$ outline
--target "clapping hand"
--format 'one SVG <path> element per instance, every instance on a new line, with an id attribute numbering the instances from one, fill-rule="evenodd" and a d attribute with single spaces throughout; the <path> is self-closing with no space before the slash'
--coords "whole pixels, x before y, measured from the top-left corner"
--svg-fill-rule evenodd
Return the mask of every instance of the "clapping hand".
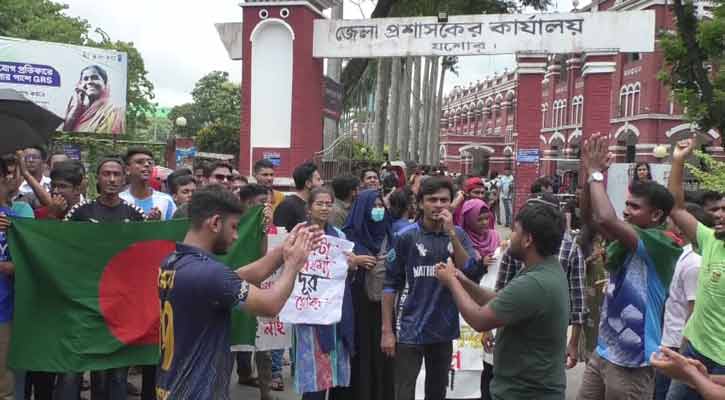
<path id="1" fill-rule="evenodd" d="M 66 210 L 67 210 L 68 206 L 67 202 L 63 196 L 59 195 L 52 195 L 51 202 L 48 206 L 48 210 L 49 216 L 59 219 L 63 218 Z"/>
<path id="2" fill-rule="evenodd" d="M 609 140 L 608 136 L 601 135 L 600 133 L 596 133 L 586 140 L 583 146 L 581 160 L 586 171 L 590 174 L 595 171 L 604 172 L 607 170 L 613 161 L 613 156 L 611 152 L 609 152 Z"/>
<path id="3" fill-rule="evenodd" d="M 273 212 L 272 207 L 270 203 L 266 203 L 264 204 L 263 217 L 263 227 L 265 232 L 270 223 L 272 223 L 273 216 Z"/>
<path id="4" fill-rule="evenodd" d="M 314 233 L 310 227 L 303 227 L 299 224 L 287 238 L 283 246 L 283 258 L 286 265 L 291 267 L 297 271 L 300 271 L 304 266 L 306 261 L 313 249 L 314 237 Z"/>
<path id="5" fill-rule="evenodd" d="M 660 348 L 661 353 L 653 353 L 650 360 L 651 364 L 658 370 L 664 374 L 674 379 L 690 384 L 695 377 L 701 374 L 710 377 L 706 368 L 699 360 L 687 358 L 680 354 L 664 346 Z"/>
<path id="6" fill-rule="evenodd" d="M 436 269 L 435 273 L 436 277 L 444 286 L 449 287 L 452 281 L 457 280 L 458 270 L 454 265 L 452 259 L 449 257 L 446 263 L 439 263 L 436 265 Z"/>
<path id="7" fill-rule="evenodd" d="M 162 214 L 161 215 L 161 210 L 157 207 L 153 207 L 149 212 L 147 216 L 148 221 L 149 220 L 161 220 Z"/>

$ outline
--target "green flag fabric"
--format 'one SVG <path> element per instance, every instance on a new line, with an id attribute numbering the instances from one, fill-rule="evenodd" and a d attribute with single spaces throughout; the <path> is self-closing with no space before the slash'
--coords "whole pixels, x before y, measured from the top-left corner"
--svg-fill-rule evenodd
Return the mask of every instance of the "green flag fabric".
<path id="1" fill-rule="evenodd" d="M 54 372 L 75 372 L 99 370 L 124 366 L 157 364 L 159 357 L 159 338 L 160 306 L 157 287 L 159 267 L 164 258 L 175 249 L 175 242 L 183 240 L 189 224 L 188 219 L 157 222 L 108 223 L 102 224 L 23 219 L 19 218 L 12 221 L 8 242 L 15 267 L 14 287 L 15 297 L 9 364 L 12 369 Z M 225 264 L 235 269 L 261 257 L 262 223 L 262 208 L 255 208 L 246 213 L 240 222 L 239 239 L 225 256 L 220 257 Z M 232 316 L 232 344 L 253 344 L 256 332 L 256 319 L 235 309 Z"/>

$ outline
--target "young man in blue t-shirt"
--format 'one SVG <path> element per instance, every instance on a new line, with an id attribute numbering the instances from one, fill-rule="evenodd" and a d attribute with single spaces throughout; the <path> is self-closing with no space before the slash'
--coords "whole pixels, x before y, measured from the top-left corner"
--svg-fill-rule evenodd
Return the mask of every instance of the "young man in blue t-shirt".
<path id="1" fill-rule="evenodd" d="M 177 244 L 176 250 L 162 264 L 159 275 L 159 294 L 161 306 L 161 358 L 158 367 L 156 394 L 158 400 L 229 400 L 229 383 L 233 361 L 230 349 L 231 309 L 237 307 L 251 314 L 270 317 L 277 315 L 291 293 L 297 273 L 304 265 L 310 252 L 321 239 L 322 233 L 319 228 L 298 226 L 292 230 L 283 246 L 268 251 L 267 255 L 257 261 L 233 271 L 215 259 L 215 255 L 223 253 L 237 240 L 239 222 L 243 209 L 237 196 L 219 185 L 213 184 L 195 192 L 189 206 L 190 228 L 183 242 Z M 256 286 L 278 269 L 284 263 L 285 267 L 279 279 L 268 289 L 260 289 Z"/>
<path id="2" fill-rule="evenodd" d="M 8 176 L 8 169 L 4 159 L 0 159 L 0 398 L 13 395 L 13 378 L 6 365 L 7 355 L 9 350 L 11 326 L 13 315 L 13 284 L 12 279 L 15 268 L 9 253 L 7 238 L 7 231 L 10 225 L 9 217 L 20 217 L 35 218 L 30 206 L 25 207 L 26 212 L 18 212 L 13 209 L 13 205 L 10 199 L 10 193 L 13 189 L 14 179 Z"/>
<path id="3" fill-rule="evenodd" d="M 414 400 L 416 380 L 424 358 L 426 367 L 425 399 L 445 399 L 447 380 L 452 354 L 452 341 L 460 336 L 458 310 L 449 291 L 435 277 L 435 266 L 452 256 L 456 267 L 473 280 L 479 282 L 483 274 L 482 266 L 476 262 L 470 240 L 461 228 L 454 226 L 449 208 L 454 192 L 451 182 L 444 178 L 428 178 L 422 183 L 418 196 L 418 203 L 424 213 L 420 221 L 403 229 L 395 235 L 393 248 L 388 252 L 382 307 L 382 351 L 390 357 L 395 357 L 395 391 L 397 400 Z M 397 338 L 393 320 L 395 299 L 398 294 L 402 294 L 397 312 Z"/>
<path id="4" fill-rule="evenodd" d="M 150 184 L 150 180 L 154 166 L 153 154 L 150 150 L 140 147 L 130 147 L 124 158 L 126 165 L 126 172 L 129 185 L 128 189 L 120 193 L 120 197 L 125 201 L 142 209 L 148 220 L 171 220 L 177 208 L 173 199 L 169 194 L 159 191 L 153 189 Z"/>
<path id="5" fill-rule="evenodd" d="M 607 261 L 605 266 L 609 272 L 609 279 L 602 307 L 597 347 L 587 365 L 578 395 L 579 400 L 602 399 L 648 399 L 653 397 L 654 385 L 654 373 L 649 357 L 658 350 L 661 340 L 664 305 L 676 261 L 682 251 L 664 231 L 664 224 L 674 205 L 673 195 L 663 186 L 651 181 L 637 181 L 630 184 L 622 221 L 618 218 L 607 194 L 603 174 L 611 162 L 608 137 L 596 134 L 583 145 L 582 164 L 589 178 L 582 203 L 584 220 L 592 220 L 597 230 L 612 241 L 607 250 Z"/>

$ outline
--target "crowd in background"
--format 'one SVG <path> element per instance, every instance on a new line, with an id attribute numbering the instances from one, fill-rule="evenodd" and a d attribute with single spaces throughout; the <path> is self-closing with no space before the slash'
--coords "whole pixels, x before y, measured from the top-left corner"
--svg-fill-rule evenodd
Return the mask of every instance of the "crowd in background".
<path id="1" fill-rule="evenodd" d="M 242 207 L 265 206 L 265 231 L 272 235 L 282 228 L 288 232 L 304 221 L 319 226 L 325 234 L 354 242 L 340 322 L 332 326 L 302 325 L 294 327 L 294 347 L 287 356 L 285 350 L 235 353 L 239 384 L 259 386 L 261 399 L 270 399 L 271 391 L 284 390 L 283 367 L 288 361 L 293 367 L 295 390 L 307 399 L 413 400 L 417 376 L 425 362 L 425 398 L 445 399 L 454 341 L 459 337 L 459 314 L 473 328 L 483 333 L 484 361 L 481 383 L 482 399 L 564 399 L 566 370 L 581 362 L 587 363 L 578 399 L 723 399 L 725 366 L 725 200 L 719 192 L 683 192 L 683 163 L 694 145 L 688 140 L 675 147 L 668 187 L 655 183 L 648 164 L 637 164 L 630 183 L 622 217 L 616 214 L 603 182 L 610 160 L 604 139 L 595 135 L 582 147 L 582 177 L 564 187 L 559 177 L 541 177 L 530 187 L 530 197 L 520 210 L 512 210 L 516 182 L 510 168 L 487 176 L 468 176 L 412 165 L 402 172 L 385 165 L 323 180 L 315 163 L 304 163 L 293 170 L 294 189 L 286 195 L 275 187 L 275 165 L 267 159 L 255 162 L 250 180 L 224 161 L 197 164 L 192 168 L 180 168 L 161 180 L 156 172 L 153 152 L 133 146 L 122 156 L 103 157 L 93 168 L 96 185 L 92 199 L 88 190 L 89 174 L 82 162 L 34 147 L 0 159 L 0 398 L 79 400 L 80 392 L 90 389 L 92 399 L 121 399 L 134 394 L 145 400 L 156 399 L 156 365 L 135 366 L 90 372 L 88 382 L 81 373 L 52 374 L 41 371 L 8 371 L 6 361 L 13 315 L 13 263 L 7 248 L 8 217 L 95 222 L 165 220 L 188 217 L 194 191 L 217 184 L 236 195 Z M 129 367 L 143 375 L 141 389 L 128 384 Z M 257 379 L 252 376 L 252 359 L 257 366 Z"/>

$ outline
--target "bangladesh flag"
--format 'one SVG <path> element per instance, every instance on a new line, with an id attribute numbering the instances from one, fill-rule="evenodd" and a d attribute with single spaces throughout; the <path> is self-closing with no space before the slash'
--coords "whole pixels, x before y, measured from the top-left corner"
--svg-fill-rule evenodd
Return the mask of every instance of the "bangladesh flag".
<path id="1" fill-rule="evenodd" d="M 175 249 L 175 242 L 183 240 L 189 224 L 188 220 L 102 224 L 21 219 L 13 219 L 8 241 L 15 268 L 15 303 L 9 363 L 13 369 L 55 372 L 73 372 L 100 370 L 124 366 L 157 364 L 159 357 L 160 305 L 157 286 L 158 272 L 162 260 Z M 260 206 L 247 212 L 240 222 L 239 239 L 221 261 L 235 269 L 259 258 L 261 254 L 262 226 L 262 210 Z M 256 318 L 235 310 L 232 317 L 232 344 L 255 344 Z"/>

